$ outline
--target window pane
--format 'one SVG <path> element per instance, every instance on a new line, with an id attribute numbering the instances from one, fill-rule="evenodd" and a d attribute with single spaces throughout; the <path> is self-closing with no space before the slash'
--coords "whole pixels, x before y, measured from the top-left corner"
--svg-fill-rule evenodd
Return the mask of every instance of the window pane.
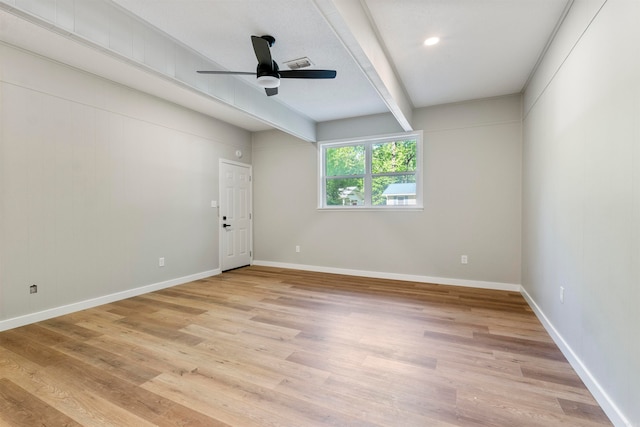
<path id="1" fill-rule="evenodd" d="M 416 148 L 417 144 L 416 140 L 408 140 L 404 141 L 397 141 L 381 143 L 372 145 L 372 174 L 396 172 L 408 172 L 416 170 Z"/>
<path id="2" fill-rule="evenodd" d="M 337 147 L 326 148 L 326 163 L 325 176 L 329 177 L 332 176 L 361 175 L 365 173 L 365 149 L 364 145 L 355 145 L 351 146 Z"/>
<path id="3" fill-rule="evenodd" d="M 326 179 L 326 206 L 360 206 L 364 205 L 364 178 L 339 178 L 337 179 Z"/>
<path id="4" fill-rule="evenodd" d="M 416 205 L 416 190 L 415 175 L 396 175 L 394 176 L 377 176 L 372 179 L 372 203 L 374 206 L 389 205 Z"/>

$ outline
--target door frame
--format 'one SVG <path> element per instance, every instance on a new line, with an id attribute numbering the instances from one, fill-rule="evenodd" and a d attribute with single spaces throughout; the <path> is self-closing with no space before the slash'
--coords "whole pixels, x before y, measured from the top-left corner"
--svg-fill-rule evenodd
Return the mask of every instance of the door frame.
<path id="1" fill-rule="evenodd" d="M 247 167 L 249 170 L 250 181 L 249 182 L 249 216 L 249 250 L 250 254 L 249 261 L 251 266 L 253 262 L 253 181 L 252 164 L 240 162 L 223 158 L 219 158 L 219 167 L 218 178 L 219 182 L 218 189 L 218 207 L 217 211 L 218 221 L 218 246 L 219 258 L 218 263 L 220 272 L 223 272 L 223 249 L 222 225 L 223 223 L 221 214 L 223 198 L 223 184 L 224 180 L 222 176 L 222 163 L 242 167 Z"/>

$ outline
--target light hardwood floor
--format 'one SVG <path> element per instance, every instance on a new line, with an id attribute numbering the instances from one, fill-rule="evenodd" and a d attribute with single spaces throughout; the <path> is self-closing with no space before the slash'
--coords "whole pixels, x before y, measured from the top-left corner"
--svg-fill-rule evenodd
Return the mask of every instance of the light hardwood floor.
<path id="1" fill-rule="evenodd" d="M 211 426 L 581 426 L 609 425 L 609 421 L 520 295 L 516 293 L 314 273 L 252 266 L 217 276 L 0 333 L 0 426 L 146 426 L 150 425 Z"/>

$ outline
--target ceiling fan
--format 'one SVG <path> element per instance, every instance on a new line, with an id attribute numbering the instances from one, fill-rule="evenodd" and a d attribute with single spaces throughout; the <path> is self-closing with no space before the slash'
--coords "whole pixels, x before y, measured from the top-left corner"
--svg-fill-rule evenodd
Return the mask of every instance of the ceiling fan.
<path id="1" fill-rule="evenodd" d="M 267 96 L 272 96 L 277 94 L 281 78 L 314 79 L 332 79 L 336 77 L 336 70 L 279 70 L 278 64 L 272 59 L 270 48 L 274 45 L 275 41 L 274 37 L 267 35 L 262 36 L 251 36 L 252 44 L 258 63 L 256 72 L 228 71 L 213 71 L 199 70 L 198 73 L 205 74 L 221 74 L 244 75 L 256 75 L 258 85 L 265 88 Z"/>

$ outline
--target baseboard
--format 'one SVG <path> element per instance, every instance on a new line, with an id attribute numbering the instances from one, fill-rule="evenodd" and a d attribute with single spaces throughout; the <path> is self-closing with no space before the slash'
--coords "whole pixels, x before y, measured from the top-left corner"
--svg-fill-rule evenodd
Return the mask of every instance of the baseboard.
<path id="1" fill-rule="evenodd" d="M 532 297 L 528 293 L 523 287 L 521 293 L 547 331 L 591 393 L 614 425 L 619 426 L 631 427 L 631 424 L 618 407 L 591 373 L 587 367 L 573 350 L 547 317 Z"/>
<path id="2" fill-rule="evenodd" d="M 90 308 L 116 301 L 159 290 L 216 275 L 221 273 L 220 269 L 216 269 L 195 274 L 135 288 L 95 298 L 37 312 L 5 320 L 0 321 L 0 331 L 7 330 L 33 323 Z"/>
<path id="3" fill-rule="evenodd" d="M 398 280 L 445 285 L 469 287 L 487 289 L 520 292 L 522 287 L 518 284 L 460 279 L 436 277 L 382 272 L 377 272 L 362 270 L 347 269 L 319 266 L 276 262 L 257 260 L 253 260 L 253 265 L 309 271 L 375 278 Z"/>

